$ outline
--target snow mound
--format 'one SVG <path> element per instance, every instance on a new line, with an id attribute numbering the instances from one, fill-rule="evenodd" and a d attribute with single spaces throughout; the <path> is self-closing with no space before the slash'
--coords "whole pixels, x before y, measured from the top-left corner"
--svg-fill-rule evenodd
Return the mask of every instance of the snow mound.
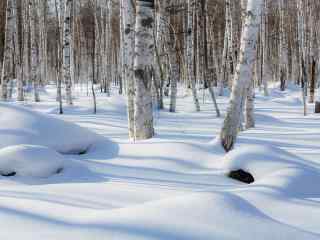
<path id="1" fill-rule="evenodd" d="M 300 98 L 292 96 L 285 96 L 287 97 L 273 99 L 272 102 L 285 105 L 288 106 L 298 106 L 302 105 L 302 102 Z"/>
<path id="2" fill-rule="evenodd" d="M 39 145 L 45 146 L 53 149 L 61 153 L 75 154 L 87 151 L 92 144 L 98 141 L 99 137 L 98 135 L 75 124 L 68 122 L 21 107 L 14 106 L 0 103 L 0 138 L 6 140 L 0 142 L 0 149 L 8 146 L 24 144 Z"/>
<path id="3" fill-rule="evenodd" d="M 18 145 L 14 146 L 11 146 L 0 149 L 0 175 L 13 175 L 33 177 L 42 177 L 40 178 L 48 177 L 61 171 L 63 168 L 64 159 L 62 155 L 51 149 L 46 147 L 33 145 Z"/>
<path id="4" fill-rule="evenodd" d="M 255 179 L 254 185 L 261 185 L 271 187 L 291 195 L 303 197 L 310 196 L 320 196 L 320 189 L 312 187 L 314 182 L 320 182 L 320 171 L 302 163 L 304 160 L 294 155 L 276 147 L 268 146 L 257 146 L 251 145 L 237 148 L 224 156 L 220 164 L 220 168 L 229 171 L 241 169 L 252 174 Z"/>
<path id="5" fill-rule="evenodd" d="M 131 207 L 118 209 L 108 212 L 108 218 L 104 224 L 106 230 L 111 232 L 104 235 L 112 235 L 116 239 L 183 239 L 187 240 L 196 239 L 219 239 L 223 240 L 238 239 L 311 239 L 318 239 L 314 234 L 308 233 L 291 226 L 282 223 L 272 219 L 244 199 L 234 194 L 228 193 L 197 193 L 179 196 L 165 199 Z M 117 231 L 114 231 L 114 226 L 117 226 Z"/>

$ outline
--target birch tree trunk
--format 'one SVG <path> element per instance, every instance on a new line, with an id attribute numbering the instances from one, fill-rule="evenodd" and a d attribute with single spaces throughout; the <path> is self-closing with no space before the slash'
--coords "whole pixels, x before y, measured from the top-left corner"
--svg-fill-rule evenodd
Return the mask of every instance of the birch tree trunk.
<path id="1" fill-rule="evenodd" d="M 253 80 L 250 84 L 250 85 L 247 90 L 245 106 L 245 127 L 246 129 L 253 128 L 255 127 L 254 110 L 254 85 Z"/>
<path id="2" fill-rule="evenodd" d="M 212 87 L 212 83 L 209 79 L 209 75 L 208 50 L 209 52 L 208 45 L 208 38 L 207 40 L 208 31 L 207 27 L 208 21 L 208 15 L 207 0 L 201 0 L 202 14 L 203 28 L 202 28 L 203 47 L 204 70 L 204 82 L 208 89 L 215 108 L 217 117 L 220 117 L 220 112 L 216 99 L 214 91 L 214 88 Z"/>
<path id="3" fill-rule="evenodd" d="M 18 6 L 15 2 L 15 9 L 14 9 L 16 17 L 15 26 L 14 42 L 15 50 L 14 59 L 15 57 L 15 64 L 16 68 L 15 70 L 17 82 L 17 100 L 20 101 L 24 101 L 23 84 L 23 56 L 22 52 L 23 48 L 22 36 L 21 32 L 22 26 L 20 29 L 19 26 L 19 19 L 20 21 L 22 17 L 21 15 L 21 11 L 19 15 L 18 12 Z"/>
<path id="4" fill-rule="evenodd" d="M 174 28 L 174 24 L 171 24 L 170 17 L 169 13 L 168 15 L 167 13 L 166 17 L 168 24 L 166 35 L 168 45 L 168 49 L 169 61 L 171 69 L 170 74 L 170 106 L 169 111 L 172 112 L 176 112 L 176 108 L 177 88 L 177 83 L 180 77 L 179 67 L 178 63 L 177 54 L 177 48 L 176 46 L 177 42 L 176 37 L 176 33 Z M 171 0 L 166 0 L 166 4 L 165 7 L 169 7 L 171 3 Z"/>
<path id="5" fill-rule="evenodd" d="M 269 96 L 268 86 L 269 68 L 268 69 L 269 64 L 268 59 L 268 51 L 267 47 L 268 38 L 267 29 L 268 23 L 267 18 L 267 1 L 269 0 L 264 0 L 262 19 L 261 28 L 261 51 L 262 53 L 261 66 L 262 64 L 261 73 L 262 82 L 263 86 L 264 96 Z"/>
<path id="6" fill-rule="evenodd" d="M 306 98 L 307 92 L 307 83 L 306 56 L 306 42 L 305 44 L 306 39 L 305 35 L 306 31 L 305 26 L 306 28 L 305 20 L 304 1 L 302 0 L 297 0 L 298 18 L 298 38 L 299 46 L 300 68 L 300 73 L 302 92 L 302 96 L 304 108 L 304 114 L 306 117 L 307 113 L 307 102 Z"/>
<path id="7" fill-rule="evenodd" d="M 38 16 L 37 5 L 37 1 L 35 0 L 31 0 L 29 1 L 30 25 L 31 29 L 30 30 L 30 35 L 31 55 L 31 80 L 33 84 L 34 92 L 34 98 L 35 102 L 40 102 L 39 87 L 39 64 L 38 51 L 37 30 L 38 22 L 37 20 Z"/>
<path id="8" fill-rule="evenodd" d="M 14 51 L 14 41 L 13 41 L 16 24 L 15 26 L 16 19 L 15 12 L 15 0 L 7 0 L 6 15 L 5 35 L 4 50 L 4 54 L 2 64 L 1 86 L 1 96 L 2 100 L 8 100 L 8 84 L 9 80 L 13 78 L 12 72 L 10 70 L 11 61 Z"/>
<path id="9" fill-rule="evenodd" d="M 128 128 L 129 132 L 129 138 L 134 138 L 134 103 L 135 95 L 134 74 L 133 67 L 134 53 L 135 35 L 134 31 L 135 21 L 135 16 L 133 2 L 132 0 L 122 0 L 122 4 L 123 12 L 122 14 L 124 27 L 123 47 L 124 55 L 123 62 L 124 72 L 125 70 L 124 78 L 125 76 L 124 82 L 126 83 L 127 99 Z"/>
<path id="10" fill-rule="evenodd" d="M 23 33 L 22 42 L 23 47 L 22 51 L 23 73 L 23 78 L 25 81 L 27 85 L 30 80 L 30 68 L 31 70 L 30 63 L 29 52 L 30 34 L 30 30 L 29 11 L 29 0 L 25 0 L 22 4 L 22 22 L 23 20 L 22 29 Z"/>
<path id="11" fill-rule="evenodd" d="M 280 23 L 279 40 L 279 58 L 280 64 L 279 68 L 280 86 L 281 91 L 284 91 L 286 87 L 287 73 L 288 57 L 286 39 L 285 40 L 286 35 L 284 17 L 285 19 L 285 11 L 284 0 L 279 0 Z"/>
<path id="12" fill-rule="evenodd" d="M 193 96 L 193 99 L 196 111 L 200 111 L 200 105 L 197 93 L 195 75 L 196 77 L 195 68 L 195 63 L 196 55 L 194 49 L 194 37 L 196 33 L 194 28 L 195 16 L 196 16 L 195 11 L 196 1 L 194 0 L 188 0 L 188 12 L 187 41 L 187 63 L 189 82 L 191 85 L 192 92 Z"/>
<path id="13" fill-rule="evenodd" d="M 66 87 L 66 101 L 68 105 L 72 105 L 73 104 L 72 95 L 72 90 L 71 71 L 71 67 L 70 62 L 71 64 L 71 16 L 73 0 L 65 0 L 64 14 L 63 31 L 63 74 L 64 80 Z"/>
<path id="14" fill-rule="evenodd" d="M 255 47 L 257 41 L 259 26 L 261 19 L 260 15 L 262 6 L 262 0 L 249 0 L 247 6 L 245 19 L 245 23 L 242 31 L 241 40 L 239 61 L 234 78 L 232 91 L 230 101 L 230 105 L 227 111 L 227 113 L 220 136 L 221 143 L 226 151 L 230 151 L 233 147 L 238 133 L 238 129 L 240 121 L 241 111 L 241 102 L 246 89 L 248 88 L 254 74 L 252 74 L 256 56 L 256 52 Z"/>
<path id="15" fill-rule="evenodd" d="M 134 69 L 134 75 L 136 88 L 135 103 L 135 113 L 134 117 L 135 121 L 135 139 L 140 140 L 152 138 L 154 134 L 153 119 L 152 96 L 151 87 L 152 89 L 152 69 L 154 57 L 154 43 L 153 36 L 154 14 L 154 0 L 136 0 L 136 27 L 135 46 Z"/>
<path id="16" fill-rule="evenodd" d="M 163 0 L 162 2 L 158 1 L 158 7 L 159 9 L 156 16 L 156 20 L 155 37 L 154 42 L 155 40 L 155 56 L 154 79 L 154 83 L 156 91 L 157 102 L 158 104 L 158 109 L 164 109 L 163 94 L 163 86 L 165 81 L 164 76 L 163 65 L 161 55 L 163 55 L 163 50 L 165 31 L 166 24 L 165 19 L 166 10 L 165 8 L 165 4 L 162 4 Z"/>

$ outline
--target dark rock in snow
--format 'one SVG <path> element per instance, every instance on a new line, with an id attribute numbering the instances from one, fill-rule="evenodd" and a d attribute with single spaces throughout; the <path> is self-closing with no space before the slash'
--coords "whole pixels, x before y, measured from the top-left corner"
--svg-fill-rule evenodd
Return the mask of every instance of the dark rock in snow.
<path id="1" fill-rule="evenodd" d="M 1 176 L 7 177 L 11 177 L 16 175 L 16 172 L 11 172 L 9 173 L 1 173 Z"/>
<path id="2" fill-rule="evenodd" d="M 242 182 L 245 183 L 249 184 L 254 182 L 254 177 L 249 173 L 241 169 L 233 171 L 231 171 L 228 175 L 228 177 Z"/>

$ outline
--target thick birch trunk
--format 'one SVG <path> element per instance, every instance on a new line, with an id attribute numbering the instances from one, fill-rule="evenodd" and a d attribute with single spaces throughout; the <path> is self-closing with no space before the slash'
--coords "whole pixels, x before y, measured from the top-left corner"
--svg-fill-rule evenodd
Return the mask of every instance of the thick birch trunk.
<path id="1" fill-rule="evenodd" d="M 136 3 L 136 27 L 135 46 L 134 69 L 134 75 L 136 87 L 135 104 L 135 113 L 134 117 L 135 121 L 135 139 L 140 140 L 152 138 L 154 134 L 153 119 L 152 96 L 151 87 L 152 89 L 152 69 L 154 57 L 154 43 L 153 36 L 154 14 L 154 0 L 138 0 Z"/>
<path id="2" fill-rule="evenodd" d="M 125 73 L 124 78 L 125 76 L 124 82 L 126 83 L 127 101 L 128 126 L 129 134 L 129 138 L 134 138 L 134 105 L 135 93 L 134 74 L 133 67 L 134 51 L 135 35 L 134 31 L 135 21 L 135 16 L 133 2 L 130 0 L 122 0 L 123 13 L 122 13 L 124 28 L 123 50 L 124 52 L 123 64 Z"/>

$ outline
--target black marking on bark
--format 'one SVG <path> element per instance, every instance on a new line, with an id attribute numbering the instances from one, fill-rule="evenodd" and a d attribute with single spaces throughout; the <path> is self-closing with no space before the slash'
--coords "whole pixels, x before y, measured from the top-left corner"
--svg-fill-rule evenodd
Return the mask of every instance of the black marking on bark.
<path id="1" fill-rule="evenodd" d="M 152 17 L 149 17 L 141 20 L 141 24 L 142 26 L 147 28 L 151 28 L 153 27 L 153 23 L 154 21 Z"/>

